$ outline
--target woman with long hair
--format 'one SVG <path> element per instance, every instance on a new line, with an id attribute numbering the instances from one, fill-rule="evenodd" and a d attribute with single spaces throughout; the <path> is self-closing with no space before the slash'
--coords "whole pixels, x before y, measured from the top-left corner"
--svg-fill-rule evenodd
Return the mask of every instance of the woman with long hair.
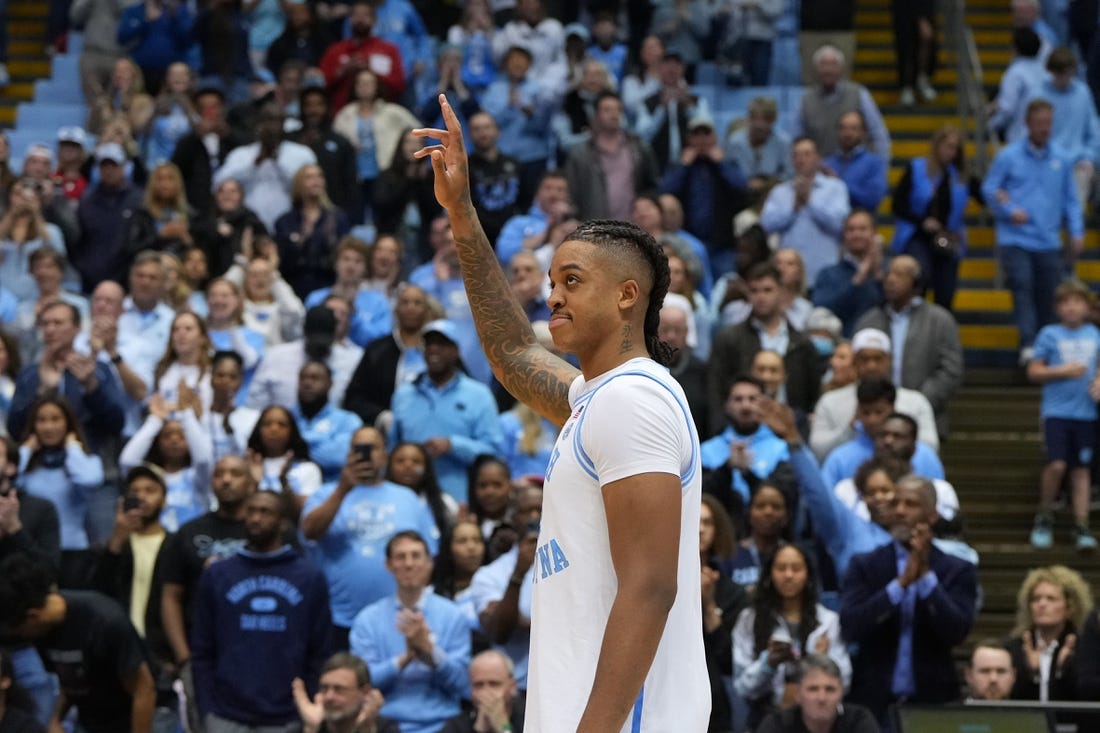
<path id="1" fill-rule="evenodd" d="M 377 231 L 394 233 L 402 238 L 407 251 L 412 249 L 421 262 L 432 257 L 433 251 L 429 241 L 430 229 L 429 223 L 443 211 L 434 194 L 434 180 L 429 159 L 415 159 L 415 152 L 423 147 L 421 139 L 412 135 L 412 127 L 402 131 L 399 144 L 395 148 L 391 159 L 384 161 L 383 169 L 376 182 L 374 194 L 375 215 L 374 220 Z"/>
<path id="2" fill-rule="evenodd" d="M 432 459 L 420 443 L 402 442 L 397 444 L 389 454 L 386 471 L 386 479 L 392 482 L 412 489 L 431 512 L 441 537 L 451 525 L 459 509 L 454 499 L 443 491 L 438 482 Z"/>
<path id="3" fill-rule="evenodd" d="M 278 247 L 281 274 L 299 297 L 303 299 L 315 290 L 331 285 L 334 279 L 333 260 L 337 244 L 350 228 L 347 216 L 328 197 L 323 171 L 318 165 L 305 165 L 295 174 L 292 185 L 292 208 L 276 220 L 273 234 Z"/>
<path id="4" fill-rule="evenodd" d="M 777 481 L 766 480 L 750 490 L 750 497 L 745 519 L 747 531 L 731 561 L 732 579 L 751 590 L 762 576 L 761 569 L 781 543 L 791 541 L 791 527 L 794 517 L 795 499 L 788 490 Z"/>
<path id="5" fill-rule="evenodd" d="M 20 301 L 34 300 L 38 294 L 37 286 L 30 270 L 30 256 L 41 247 L 50 247 L 64 254 L 64 242 L 44 219 L 38 194 L 39 183 L 28 177 L 16 182 L 7 193 L 8 207 L 0 222 L 0 283 Z"/>
<path id="6" fill-rule="evenodd" d="M 181 172 L 174 163 L 166 162 L 158 165 L 151 171 L 149 184 L 146 190 L 143 206 L 133 212 L 129 228 L 129 249 L 132 254 L 147 250 L 168 251 L 182 259 L 184 252 L 194 244 L 190 230 L 190 213 Z"/>
<path id="7" fill-rule="evenodd" d="M 115 63 L 109 88 L 90 105 L 88 124 L 88 131 L 94 135 L 101 135 L 110 119 L 118 114 L 124 116 L 132 129 L 144 130 L 153 113 L 153 100 L 145 91 L 144 75 L 135 62 L 128 57 L 118 58 Z"/>
<path id="8" fill-rule="evenodd" d="M 1034 569 L 1027 574 L 1017 593 L 1016 623 L 1007 645 L 1012 656 L 1016 679 L 1011 695 L 1011 699 L 1049 701 L 1078 699 L 1075 649 L 1077 638 L 1093 605 L 1092 594 L 1089 585 L 1078 572 L 1061 564 Z"/>
<path id="9" fill-rule="evenodd" d="M 185 523 L 210 511 L 212 498 L 210 486 L 214 462 L 211 437 L 202 426 L 193 406 L 171 410 L 161 394 L 154 394 L 149 401 L 149 415 L 123 448 L 119 456 L 120 473 L 125 476 L 131 469 L 144 463 L 154 464 L 163 470 L 166 486 L 165 504 L 160 516 L 161 523 L 168 532 L 175 532 Z"/>
<path id="10" fill-rule="evenodd" d="M 266 233 L 266 228 L 256 214 L 244 204 L 244 193 L 241 184 L 233 179 L 227 179 L 217 186 L 214 195 L 214 207 L 196 226 L 195 236 L 207 256 L 208 272 L 211 277 L 221 277 L 235 265 L 245 267 L 258 250 L 256 245 L 258 238 Z"/>
<path id="11" fill-rule="evenodd" d="M 307 499 L 322 485 L 322 475 L 319 466 L 311 460 L 309 449 L 293 417 L 287 408 L 279 405 L 270 405 L 262 411 L 248 442 L 248 460 L 259 489 L 269 489 L 294 496 L 299 512 Z"/>
<path id="12" fill-rule="evenodd" d="M 216 278 L 207 285 L 207 302 L 209 313 L 207 320 L 208 335 L 212 346 L 216 350 L 236 352 L 242 359 L 244 370 L 244 382 L 238 394 L 238 403 L 242 405 L 257 365 L 263 356 L 265 345 L 265 336 L 243 324 L 243 314 L 244 302 L 240 288 L 233 282 L 225 278 Z"/>
<path id="13" fill-rule="evenodd" d="M 818 581 L 811 557 L 796 544 L 782 544 L 764 565 L 751 605 L 739 615 L 733 631 L 734 690 L 751 705 L 747 724 L 750 730 L 770 711 L 791 706 L 795 700 L 798 659 L 809 654 L 828 654 L 841 670 L 844 687 L 848 686 L 851 676 L 851 665 L 845 642 L 841 636 L 839 616 L 818 602 Z"/>
<path id="14" fill-rule="evenodd" d="M 350 100 L 336 115 L 333 121 L 333 130 L 345 137 L 355 149 L 360 191 L 360 211 L 349 213 L 356 224 L 366 223 L 373 210 L 374 189 L 377 178 L 393 158 L 394 152 L 401 140 L 402 130 L 419 127 L 420 123 L 410 111 L 398 104 L 386 101 L 381 82 L 376 74 L 367 68 L 356 72 Z"/>
<path id="15" fill-rule="evenodd" d="M 501 414 L 499 420 L 502 433 L 504 449 L 501 456 L 507 464 L 513 476 L 523 476 L 527 475 L 544 476 L 559 432 L 558 427 L 538 414 L 522 402 L 518 402 L 513 408 Z"/>
<path id="16" fill-rule="evenodd" d="M 165 73 L 165 83 L 153 103 L 153 113 L 144 136 L 145 160 L 148 165 L 156 166 L 170 161 L 178 141 L 191 132 L 193 121 L 198 119 L 191 97 L 194 90 L 194 79 L 191 69 L 184 63 L 178 62 L 170 65 Z"/>
<path id="17" fill-rule="evenodd" d="M 15 389 L 15 381 L 22 364 L 15 338 L 0 327 L 0 426 L 6 426 L 8 414 Z"/>
<path id="18" fill-rule="evenodd" d="M 478 519 L 485 541 L 489 541 L 497 527 L 508 522 L 510 512 L 513 506 L 512 497 L 512 477 L 508 464 L 492 454 L 483 454 L 476 457 L 468 468 L 468 481 L 469 513 Z M 521 534 L 523 528 L 518 528 Z"/>
<path id="19" fill-rule="evenodd" d="M 738 615 L 749 600 L 746 591 L 729 578 L 728 566 L 736 547 L 736 538 L 731 520 L 721 503 L 713 495 L 703 494 L 700 514 L 699 547 L 702 577 L 701 581 L 704 639 L 709 679 L 711 684 L 712 706 L 709 730 L 718 733 L 732 730 L 732 712 L 723 677 L 732 675 L 732 651 L 731 634 Z"/>
<path id="20" fill-rule="evenodd" d="M 179 407 L 181 402 L 189 402 L 193 395 L 198 398 L 203 414 L 208 409 L 213 397 L 210 384 L 212 348 L 205 324 L 198 315 L 189 311 L 185 311 L 176 315 L 171 326 L 168 346 L 164 354 L 155 366 L 153 392 L 159 392 L 169 404 Z"/>
<path id="21" fill-rule="evenodd" d="M 216 351 L 212 358 L 211 384 L 212 390 L 212 402 L 209 410 L 202 418 L 204 429 L 208 431 L 212 446 L 214 464 L 227 455 L 245 456 L 247 449 L 247 444 L 259 417 L 260 411 L 246 406 L 238 406 L 237 401 L 243 382 L 243 360 L 235 351 Z"/>
<path id="22" fill-rule="evenodd" d="M 892 247 L 896 254 L 910 254 L 920 263 L 922 276 L 921 285 L 933 289 L 935 303 L 950 310 L 956 290 L 959 264 L 966 252 L 966 232 L 964 216 L 969 196 L 968 176 L 965 161 L 964 139 L 961 131 L 952 125 L 943 125 L 933 134 L 928 154 L 911 160 L 894 191 L 892 207 L 895 220 L 895 230 Z"/>
<path id="23" fill-rule="evenodd" d="M 19 452 L 19 484 L 28 494 L 51 501 L 57 510 L 60 526 L 60 541 L 62 552 L 61 579 L 62 587 L 79 587 L 87 583 L 89 538 L 85 529 L 89 496 L 102 485 L 104 478 L 102 461 L 97 455 L 90 453 L 80 424 L 71 405 L 64 397 L 47 395 L 39 398 L 30 408 Z"/>
<path id="24" fill-rule="evenodd" d="M 486 544 L 476 523 L 469 518 L 458 522 L 444 533 L 439 544 L 439 553 L 435 560 L 433 572 L 433 582 L 434 590 L 437 594 L 455 601 L 467 615 L 472 631 L 480 627 L 477 612 L 471 592 L 471 582 L 475 573 L 483 565 L 486 554 Z"/>
<path id="25" fill-rule="evenodd" d="M 781 275 L 781 305 L 788 321 L 796 330 L 804 331 L 809 316 L 813 310 L 813 305 L 806 297 L 807 287 L 805 265 L 801 254 L 793 248 L 781 248 L 772 255 L 772 262 Z"/>

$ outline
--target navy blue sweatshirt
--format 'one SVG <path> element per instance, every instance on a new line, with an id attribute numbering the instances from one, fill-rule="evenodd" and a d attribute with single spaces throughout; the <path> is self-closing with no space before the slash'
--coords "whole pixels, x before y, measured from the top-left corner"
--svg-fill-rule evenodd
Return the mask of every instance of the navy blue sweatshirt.
<path id="1" fill-rule="evenodd" d="M 191 633 L 192 666 L 198 707 L 203 718 L 208 713 L 249 726 L 282 725 L 299 719 L 290 688 L 295 676 L 314 686 L 329 651 L 328 639 L 331 623 L 327 583 L 322 572 L 287 546 L 273 553 L 263 555 L 245 551 L 209 566 L 200 578 Z"/>

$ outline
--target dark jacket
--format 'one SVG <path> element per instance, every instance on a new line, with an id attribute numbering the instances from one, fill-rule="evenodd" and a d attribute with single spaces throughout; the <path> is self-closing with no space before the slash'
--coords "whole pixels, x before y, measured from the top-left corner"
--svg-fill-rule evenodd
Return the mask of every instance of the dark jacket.
<path id="1" fill-rule="evenodd" d="M 182 260 L 185 252 L 190 246 L 182 239 L 175 237 L 170 238 L 162 237 L 159 232 L 160 223 L 146 207 L 136 208 L 131 216 L 127 234 L 129 255 L 132 259 L 139 253 L 146 250 L 170 253 Z"/>
<path id="2" fill-rule="evenodd" d="M 1100 700 L 1100 611 L 1094 609 L 1087 617 L 1078 638 L 1076 646 L 1077 668 L 1077 688 L 1078 698 L 1084 700 Z"/>
<path id="3" fill-rule="evenodd" d="M 62 376 L 63 383 L 61 391 L 70 402 L 84 430 L 92 449 L 98 449 L 102 442 L 101 437 L 121 433 L 124 421 L 124 413 L 122 407 L 124 400 L 122 387 L 110 365 L 98 361 L 95 366 L 95 376 L 98 383 L 95 391 L 86 391 L 69 371 L 65 371 Z M 10 435 L 22 435 L 30 409 L 37 398 L 39 386 L 39 364 L 31 364 L 24 367 L 17 376 L 15 392 L 9 410 L 7 427 Z"/>
<path id="4" fill-rule="evenodd" d="M 125 542 L 120 553 L 113 553 L 106 547 L 96 553 L 96 560 L 91 582 L 92 588 L 114 599 L 129 615 L 134 571 L 134 558 L 131 543 Z M 145 615 L 145 640 L 155 660 L 173 660 L 173 654 L 161 620 L 161 602 L 163 583 L 162 550 L 155 560 Z M 160 550 L 173 538 L 169 533 L 164 539 Z"/>
<path id="5" fill-rule="evenodd" d="M 385 410 L 390 409 L 392 397 L 395 390 L 395 378 L 402 351 L 394 335 L 390 334 L 377 339 L 367 344 L 360 361 L 347 386 L 342 409 L 351 411 L 359 415 L 366 425 L 373 425 L 379 414 Z"/>
<path id="6" fill-rule="evenodd" d="M 1076 651 L 1068 657 L 1060 669 L 1056 666 L 1057 658 L 1067 636 L 1074 631 L 1068 626 L 1058 641 L 1058 646 L 1050 660 L 1048 691 L 1048 699 L 1069 701 L 1078 699 L 1077 666 L 1078 655 Z M 1016 680 L 1011 692 L 1010 698 L 1016 700 L 1040 700 L 1040 673 L 1030 669 L 1024 649 L 1023 638 L 1017 635 L 1006 642 L 1006 646 L 1011 654 L 1016 676 Z"/>
<path id="7" fill-rule="evenodd" d="M 312 24 L 305 35 L 301 35 L 288 25 L 282 34 L 272 44 L 267 50 L 266 66 L 276 76 L 285 62 L 291 59 L 301 60 L 308 67 L 317 66 L 331 40 L 322 22 L 317 21 Z"/>
<path id="8" fill-rule="evenodd" d="M 59 518 L 54 504 L 49 500 L 18 492 L 19 518 L 23 528 L 19 531 L 0 538 L 0 559 L 16 553 L 22 553 L 41 563 L 48 565 L 55 573 L 60 569 L 61 556 Z"/>
<path id="9" fill-rule="evenodd" d="M 856 330 L 856 322 L 864 313 L 882 303 L 882 284 L 876 277 L 870 277 L 858 287 L 851 283 L 857 271 L 857 265 L 850 259 L 845 257 L 835 264 L 826 267 L 819 272 L 813 286 L 812 299 L 815 306 L 827 308 L 841 320 L 845 337 L 850 338 Z"/>
<path id="10" fill-rule="evenodd" d="M 709 363 L 708 387 L 712 408 L 710 418 L 712 435 L 724 429 L 726 418 L 721 406 L 725 404 L 731 382 L 736 375 L 750 373 L 754 356 L 761 348 L 760 336 L 751 318 L 741 323 L 723 328 L 715 335 Z M 789 343 L 784 359 L 787 376 L 786 387 L 787 402 L 795 411 L 812 412 L 820 392 L 820 384 L 823 373 L 822 362 L 811 340 L 788 323 Z"/>
<path id="11" fill-rule="evenodd" d="M 565 174 L 568 181 L 571 198 L 576 203 L 579 220 L 608 218 L 608 196 L 606 175 L 600 163 L 601 159 L 594 140 L 577 145 L 570 153 L 565 165 Z M 658 182 L 658 164 L 652 148 L 637 136 L 626 132 L 625 144 L 629 150 L 633 165 L 633 184 L 635 195 L 654 190 Z"/>
<path id="12" fill-rule="evenodd" d="M 724 733 L 733 729 L 733 715 L 723 676 L 733 675 L 732 631 L 740 612 L 748 605 L 749 597 L 745 589 L 721 573 L 715 585 L 715 603 L 722 612 L 722 622 L 713 632 L 707 633 L 704 625 L 704 646 L 712 699 L 711 714 L 708 733 Z M 710 562 L 712 569 L 721 570 L 716 563 Z"/>
<path id="13" fill-rule="evenodd" d="M 212 213 L 214 206 L 214 199 L 212 191 L 213 171 L 222 164 L 231 150 L 247 142 L 231 130 L 226 135 L 219 137 L 219 147 L 212 161 L 200 134 L 194 132 L 187 134 L 178 141 L 171 160 L 179 167 L 183 179 L 188 203 L 200 214 Z"/>
<path id="14" fill-rule="evenodd" d="M 831 733 L 879 733 L 880 729 L 870 711 L 858 705 L 845 704 L 831 728 Z M 786 710 L 772 713 L 757 727 L 755 733 L 808 733 L 802 718 L 801 707 L 797 705 Z"/>
<path id="15" fill-rule="evenodd" d="M 113 189 L 98 185 L 86 192 L 79 203 L 77 211 L 81 235 L 75 246 L 71 248 L 70 255 L 74 266 L 80 274 L 84 291 L 89 294 L 101 281 L 117 279 L 128 272 L 131 261 L 127 245 L 127 234 L 129 223 L 134 211 L 141 206 L 141 191 L 126 183 L 122 188 Z"/>
<path id="16" fill-rule="evenodd" d="M 260 234 L 267 234 L 266 226 L 253 211 L 242 205 L 238 210 L 223 215 L 217 211 L 212 211 L 195 222 L 192 235 L 197 246 L 203 249 L 207 257 L 208 274 L 212 278 L 222 276 L 234 264 L 236 256 L 243 254 L 243 239 L 247 230 L 251 230 L 253 243 Z M 231 230 L 228 235 L 222 235 L 218 230 L 219 219 L 230 225 Z"/>
<path id="17" fill-rule="evenodd" d="M 476 708 L 464 701 L 462 712 L 445 723 L 440 733 L 474 733 L 474 726 L 477 716 Z M 523 733 L 524 727 L 525 700 L 521 691 L 512 702 L 512 710 L 509 721 L 514 733 Z"/>
<path id="18" fill-rule="evenodd" d="M 350 215 L 359 210 L 360 188 L 358 182 L 357 155 L 355 149 L 345 137 L 333 131 L 330 125 L 318 131 L 302 130 L 290 136 L 291 140 L 308 147 L 313 151 L 325 177 L 327 193 L 334 204 L 346 213 Z"/>
<path id="19" fill-rule="evenodd" d="M 896 545 L 892 542 L 870 552 L 853 556 L 842 586 L 840 618 L 845 640 L 860 647 L 854 660 L 850 700 L 869 707 L 880 720 L 895 697 L 891 689 L 901 630 L 900 606 L 892 604 L 886 587 L 898 577 Z M 976 615 L 977 576 L 975 566 L 932 547 L 928 565 L 939 581 L 926 599 L 917 598 L 914 608 L 912 658 L 915 693 L 910 699 L 917 703 L 942 703 L 958 699 L 959 684 L 953 659 L 953 649 L 964 641 L 972 628 Z"/>
<path id="20" fill-rule="evenodd" d="M 349 231 L 350 225 L 344 211 L 334 208 L 324 210 L 309 236 L 303 240 L 301 234 L 303 223 L 302 209 L 293 207 L 275 221 L 274 237 L 277 244 L 280 261 L 280 271 L 284 279 L 293 289 L 296 295 L 303 300 L 313 291 L 333 284 L 335 276 L 333 268 L 335 250 L 339 240 Z"/>

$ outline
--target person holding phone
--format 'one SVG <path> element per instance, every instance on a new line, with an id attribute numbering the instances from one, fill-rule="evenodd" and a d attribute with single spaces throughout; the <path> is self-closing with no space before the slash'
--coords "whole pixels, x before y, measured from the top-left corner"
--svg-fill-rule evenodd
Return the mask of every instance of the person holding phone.
<path id="1" fill-rule="evenodd" d="M 431 513 L 412 490 L 385 480 L 383 474 L 387 456 L 382 434 L 374 427 L 364 427 L 353 433 L 345 465 L 337 481 L 323 485 L 308 501 L 303 509 L 300 527 L 308 555 L 320 566 L 328 580 L 335 641 L 338 648 L 346 648 L 352 620 L 362 608 L 393 593 L 395 589 L 393 577 L 385 567 L 386 544 L 398 532 L 415 529 L 424 537 L 433 556 L 438 552 L 439 533 Z"/>

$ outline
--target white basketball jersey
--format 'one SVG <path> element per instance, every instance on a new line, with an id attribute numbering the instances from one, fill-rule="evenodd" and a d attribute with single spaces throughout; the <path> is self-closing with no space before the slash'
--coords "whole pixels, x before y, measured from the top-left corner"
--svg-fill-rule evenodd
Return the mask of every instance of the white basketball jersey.
<path id="1" fill-rule="evenodd" d="M 591 691 L 607 620 L 618 586 L 611 558 L 606 517 L 601 491 L 603 485 L 641 473 L 671 473 L 681 478 L 681 532 L 678 550 L 678 592 L 643 689 L 621 733 L 701 733 L 707 730 L 710 708 L 710 690 L 703 645 L 698 535 L 701 498 L 701 474 L 698 439 L 683 390 L 664 367 L 649 359 L 634 359 L 588 382 L 579 376 L 570 387 L 571 417 L 562 428 L 547 469 L 539 544 L 536 556 L 527 705 L 525 727 L 528 733 L 563 733 L 576 730 Z"/>

